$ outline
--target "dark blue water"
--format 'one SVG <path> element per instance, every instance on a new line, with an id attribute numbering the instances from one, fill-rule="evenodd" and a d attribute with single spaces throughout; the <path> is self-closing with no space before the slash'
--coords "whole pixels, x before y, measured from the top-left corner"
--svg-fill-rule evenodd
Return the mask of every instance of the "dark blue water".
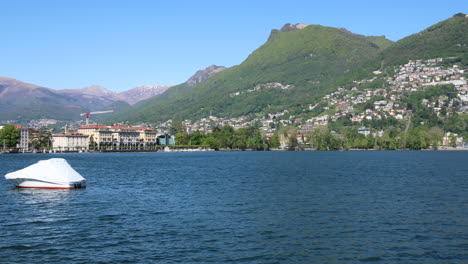
<path id="1" fill-rule="evenodd" d="M 366 262 L 389 263 L 468 263 L 468 152 L 248 152 L 214 153 L 61 154 L 0 155 L 0 263 L 359 263 Z M 2 175 L 32 164 L 38 160 L 62 156 L 88 180 L 88 188 L 68 191 L 58 190 L 23 190 L 12 188 Z"/>

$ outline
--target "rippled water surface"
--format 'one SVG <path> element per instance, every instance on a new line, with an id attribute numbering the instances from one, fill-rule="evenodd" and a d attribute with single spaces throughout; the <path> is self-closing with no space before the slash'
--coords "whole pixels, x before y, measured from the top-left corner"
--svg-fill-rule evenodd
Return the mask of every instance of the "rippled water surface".
<path id="1" fill-rule="evenodd" d="M 389 263 L 468 263 L 468 152 L 266 152 L 188 153 L 37 154 L 0 155 L 0 263 L 357 263 L 366 262 Z M 3 177 L 6 173 L 28 166 L 38 160 L 62 156 L 88 180 L 88 188 L 68 191 L 58 190 L 25 190 L 13 188 Z"/>

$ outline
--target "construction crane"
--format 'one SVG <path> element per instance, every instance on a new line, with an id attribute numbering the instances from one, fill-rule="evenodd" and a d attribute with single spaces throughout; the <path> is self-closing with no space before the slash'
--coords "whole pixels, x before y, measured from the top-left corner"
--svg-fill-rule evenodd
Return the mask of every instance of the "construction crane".
<path id="1" fill-rule="evenodd" d="M 89 118 L 91 114 L 101 114 L 113 112 L 113 110 L 109 110 L 105 111 L 101 111 L 89 112 L 81 113 L 80 116 L 86 116 L 86 125 L 90 124 L 89 123 Z"/>

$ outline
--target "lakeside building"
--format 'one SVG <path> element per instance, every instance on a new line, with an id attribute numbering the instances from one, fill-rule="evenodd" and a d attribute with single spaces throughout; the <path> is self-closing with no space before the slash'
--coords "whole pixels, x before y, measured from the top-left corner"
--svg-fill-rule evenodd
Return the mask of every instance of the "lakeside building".
<path id="1" fill-rule="evenodd" d="M 159 135 L 153 128 L 139 127 L 113 126 L 95 125 L 86 125 L 78 128 L 78 133 L 85 135 L 89 138 L 89 143 L 94 145 L 96 147 L 111 147 L 117 149 L 124 149 L 151 148 L 161 145 L 173 145 L 175 141 L 167 140 L 166 141 L 167 135 Z M 161 140 L 162 137 L 166 140 Z"/>
<path id="2" fill-rule="evenodd" d="M 157 137 L 157 144 L 160 145 L 175 145 L 175 141 L 174 138 L 167 134 L 165 134 Z"/>
<path id="3" fill-rule="evenodd" d="M 30 134 L 31 132 L 29 128 L 23 127 L 19 125 L 14 125 L 15 128 L 20 130 L 20 137 L 19 142 L 17 146 L 21 151 L 25 152 L 29 151 L 31 147 L 30 140 Z"/>
<path id="4" fill-rule="evenodd" d="M 467 142 L 463 142 L 463 137 L 462 137 L 455 133 L 448 132 L 446 133 L 445 133 L 442 139 L 442 146 L 449 146 L 461 148 L 465 147 L 466 143 Z"/>
<path id="5" fill-rule="evenodd" d="M 52 135 L 52 148 L 61 151 L 77 151 L 87 149 L 89 148 L 89 137 L 85 135 L 80 133 L 73 132 L 71 133 L 56 134 Z"/>

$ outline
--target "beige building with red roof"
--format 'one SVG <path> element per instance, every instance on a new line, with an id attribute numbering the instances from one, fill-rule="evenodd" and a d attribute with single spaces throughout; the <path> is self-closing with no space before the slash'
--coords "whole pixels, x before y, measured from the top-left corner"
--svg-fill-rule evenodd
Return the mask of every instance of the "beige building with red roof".
<path id="1" fill-rule="evenodd" d="M 116 126 L 92 125 L 86 125 L 78 128 L 78 132 L 88 136 L 91 142 L 94 142 L 95 147 L 100 146 L 125 147 L 132 147 L 153 146 L 157 145 L 157 133 L 153 128 L 138 127 Z"/>

